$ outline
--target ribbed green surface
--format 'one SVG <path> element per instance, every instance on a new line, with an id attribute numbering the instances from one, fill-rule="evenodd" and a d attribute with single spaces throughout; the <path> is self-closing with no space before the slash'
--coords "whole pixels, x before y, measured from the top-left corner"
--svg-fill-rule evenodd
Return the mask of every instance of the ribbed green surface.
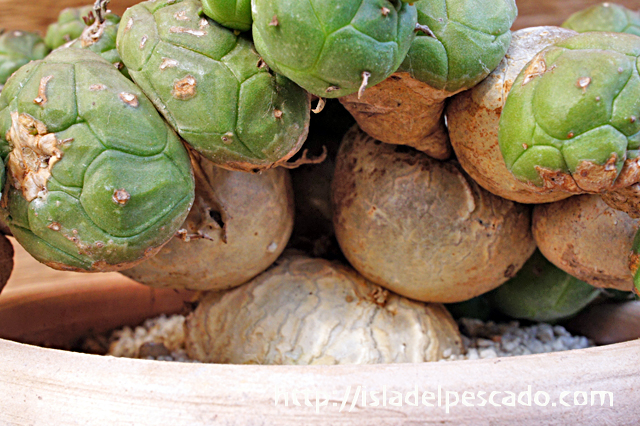
<path id="1" fill-rule="evenodd" d="M 257 50 L 271 67 L 317 96 L 333 98 L 347 95 L 358 91 L 363 81 L 363 72 L 370 73 L 368 85 L 375 85 L 397 70 L 407 53 L 415 34 L 414 30 L 417 19 L 416 7 L 395 0 L 253 0 L 253 35 Z"/>
<path id="2" fill-rule="evenodd" d="M 146 256 L 149 250 L 161 246 L 172 236 L 185 219 L 194 197 L 194 184 L 188 155 L 177 136 L 164 121 L 138 87 L 119 73 L 112 65 L 92 52 L 82 49 L 65 49 L 54 52 L 43 61 L 33 62 L 20 69 L 8 82 L 0 98 L 0 149 L 5 163 L 12 145 L 5 137 L 12 122 L 12 113 L 27 114 L 46 125 L 48 133 L 54 133 L 63 156 L 53 166 L 44 191 L 31 201 L 27 200 L 12 177 L 3 214 L 16 239 L 35 257 L 45 263 L 59 263 L 58 267 L 86 270 L 98 270 L 135 261 Z M 48 101 L 40 104 L 33 101 L 40 95 L 43 78 L 49 78 L 45 92 Z M 129 198 L 124 204 L 113 201 L 116 190 L 125 190 Z"/>
<path id="3" fill-rule="evenodd" d="M 182 138 L 207 158 L 219 165 L 226 166 L 232 163 L 243 163 L 267 168 L 301 146 L 307 134 L 310 110 L 308 96 L 303 90 L 287 79 L 273 74 L 264 66 L 249 40 L 203 16 L 201 3 L 196 0 L 177 1 L 152 1 L 141 3 L 127 10 L 123 16 L 118 35 L 118 50 L 133 79 L 143 90 Z M 186 85 L 186 91 L 176 90 L 182 84 Z"/>
<path id="4" fill-rule="evenodd" d="M 544 64 L 544 70 L 525 76 L 527 65 L 512 86 L 500 119 L 499 144 L 507 166 L 518 179 L 538 185 L 543 185 L 535 166 L 573 174 L 580 163 L 586 161 L 602 166 L 615 155 L 614 167 L 619 173 L 625 160 L 636 156 L 636 151 L 640 146 L 640 37 L 626 34 L 606 33 L 585 33 L 566 40 L 544 50 L 534 60 Z"/>

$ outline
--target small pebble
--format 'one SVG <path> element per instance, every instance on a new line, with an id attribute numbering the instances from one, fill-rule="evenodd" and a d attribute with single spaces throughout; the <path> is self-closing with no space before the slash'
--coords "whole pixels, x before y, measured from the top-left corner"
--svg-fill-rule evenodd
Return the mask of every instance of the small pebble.
<path id="1" fill-rule="evenodd" d="M 517 321 L 501 324 L 497 324 L 490 321 L 485 323 L 476 319 L 461 318 L 458 323 L 463 334 L 462 341 L 467 353 L 462 355 L 447 358 L 447 360 L 478 359 L 535 354 L 542 353 L 587 348 L 595 345 L 584 336 L 572 336 L 564 327 L 557 325 L 553 326 L 543 323 L 528 327 L 521 327 Z"/>

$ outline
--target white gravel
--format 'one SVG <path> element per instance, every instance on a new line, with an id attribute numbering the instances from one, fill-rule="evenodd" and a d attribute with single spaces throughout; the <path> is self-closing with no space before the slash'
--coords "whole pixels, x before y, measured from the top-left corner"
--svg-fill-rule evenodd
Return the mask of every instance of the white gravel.
<path id="1" fill-rule="evenodd" d="M 526 327 L 521 327 L 517 321 L 508 323 L 498 324 L 490 321 L 485 323 L 476 319 L 463 318 L 458 322 L 463 336 L 463 341 L 466 351 L 464 355 L 452 355 L 445 360 L 481 359 L 533 354 L 579 349 L 595 346 L 593 342 L 582 336 L 573 336 L 563 327 L 558 325 L 554 326 L 544 323 Z"/>
<path id="2" fill-rule="evenodd" d="M 490 321 L 485 323 L 479 320 L 464 318 L 458 321 L 462 334 L 465 353 L 461 355 L 449 354 L 443 361 L 482 359 L 542 353 L 584 348 L 594 346 L 593 342 L 582 336 L 573 336 L 564 327 L 542 323 L 522 328 L 517 321 L 499 324 Z M 176 315 L 169 317 L 163 315 L 146 321 L 140 326 L 133 328 L 127 327 L 113 332 L 108 340 L 109 344 L 107 355 L 136 358 L 170 361 L 195 362 L 188 357 L 185 350 L 184 316 Z M 84 345 L 88 347 L 97 345 L 96 341 L 89 339 Z"/>

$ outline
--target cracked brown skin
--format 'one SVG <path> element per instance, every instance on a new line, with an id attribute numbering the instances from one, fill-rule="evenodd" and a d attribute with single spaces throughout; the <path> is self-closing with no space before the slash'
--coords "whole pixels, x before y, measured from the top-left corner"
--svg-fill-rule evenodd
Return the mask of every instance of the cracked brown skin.
<path id="1" fill-rule="evenodd" d="M 537 186 L 532 183 L 525 183 L 531 191 L 543 194 L 559 190 L 571 194 L 600 194 L 604 195 L 608 192 L 621 192 L 628 195 L 632 190 L 625 191 L 626 188 L 640 181 L 640 158 L 628 159 L 623 163 L 623 167 L 619 174 L 615 166 L 617 156 L 614 152 L 606 163 L 600 164 L 589 161 L 579 162 L 574 173 L 567 173 L 538 166 L 534 166 L 543 182 L 543 186 Z"/>
<path id="2" fill-rule="evenodd" d="M 585 194 L 548 204 L 541 204 L 534 207 L 532 231 L 537 244 L 543 255 L 560 269 L 596 287 L 611 288 L 630 292 L 633 287 L 633 276 L 629 268 L 629 258 L 633 241 L 638 225 L 638 220 L 630 218 L 626 213 L 618 211 L 606 205 L 598 195 Z"/>
<path id="3" fill-rule="evenodd" d="M 51 175 L 51 169 L 62 157 L 62 152 L 58 147 L 58 141 L 54 133 L 48 133 L 46 126 L 41 122 L 27 114 L 19 114 L 13 111 L 11 115 L 12 125 L 6 136 L 12 148 L 7 161 L 9 183 L 22 192 L 25 199 L 30 202 L 40 195 L 46 194 L 48 181 Z"/>
<path id="4" fill-rule="evenodd" d="M 607 192 L 600 195 L 603 201 L 612 208 L 625 212 L 631 217 L 635 219 L 640 218 L 640 186 L 639 182 L 634 184 L 614 191 Z"/>
<path id="5" fill-rule="evenodd" d="M 493 289 L 503 283 L 517 272 L 535 249 L 530 227 L 530 207 L 500 198 L 482 189 L 464 173 L 455 161 L 441 162 L 411 148 L 382 144 L 355 127 L 345 137 L 338 155 L 332 188 L 335 232 L 343 252 L 353 267 L 370 280 L 401 295 L 423 301 L 450 303 L 464 301 Z"/>
<path id="6" fill-rule="evenodd" d="M 193 207 L 178 233 L 153 257 L 133 268 L 120 271 L 125 276 L 152 287 L 198 290 L 222 290 L 234 287 L 249 280 L 270 266 L 283 251 L 292 232 L 294 216 L 293 193 L 289 171 L 282 168 L 268 170 L 258 174 L 230 171 L 214 166 L 212 162 L 200 157 L 194 165 L 196 180 L 196 196 Z"/>
<path id="7" fill-rule="evenodd" d="M 338 99 L 356 120 L 361 128 L 372 137 L 385 143 L 407 145 L 415 148 L 434 158 L 444 160 L 451 156 L 452 150 L 448 138 L 443 114 L 445 99 L 459 92 L 450 92 L 433 88 L 413 78 L 407 72 L 397 72 L 382 82 L 372 87 L 368 87 L 361 98 L 355 93 Z"/>
<path id="8" fill-rule="evenodd" d="M 513 201 L 533 204 L 551 202 L 569 197 L 571 194 L 544 187 L 540 188 L 520 181 L 506 168 L 498 143 L 498 126 L 500 117 L 507 95 L 519 73 L 538 51 L 549 45 L 577 34 L 573 31 L 556 27 L 534 27 L 514 32 L 509 50 L 496 69 L 484 80 L 473 88 L 455 95 L 447 105 L 446 112 L 451 143 L 460 164 L 469 175 L 481 186 L 492 193 Z M 543 171 L 547 179 L 566 180 L 554 172 L 550 174 Z"/>

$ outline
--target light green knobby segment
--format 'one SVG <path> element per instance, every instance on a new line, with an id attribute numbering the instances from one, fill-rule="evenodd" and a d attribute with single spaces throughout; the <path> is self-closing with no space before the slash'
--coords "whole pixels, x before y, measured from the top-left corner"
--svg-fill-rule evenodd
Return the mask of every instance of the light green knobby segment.
<path id="1" fill-rule="evenodd" d="M 170 239 L 186 217 L 194 198 L 194 183 L 188 154 L 179 140 L 138 87 L 119 73 L 112 64 L 86 49 L 63 49 L 52 53 L 46 59 L 26 64 L 8 81 L 0 97 L 0 151 L 3 162 L 8 163 L 8 193 L 3 194 L 2 213 L 14 236 L 35 258 L 55 268 L 88 271 L 98 271 L 122 269 L 148 256 Z"/>
<path id="2" fill-rule="evenodd" d="M 252 22 L 251 11 L 251 0 L 202 0 L 203 12 L 209 17 L 225 27 L 241 31 L 247 31 L 251 29 Z"/>
<path id="3" fill-rule="evenodd" d="M 542 51 L 523 69 L 510 90 L 500 120 L 499 143 L 506 165 L 518 179 L 539 186 L 544 185 L 536 167 L 555 172 L 571 174 L 587 164 L 601 166 L 608 176 L 612 172 L 619 174 L 626 159 L 635 157 L 640 137 L 640 76 L 638 71 L 640 58 L 640 38 L 632 35 L 609 33 L 584 33 L 561 42 Z M 595 192 L 607 189 L 611 182 L 586 181 L 579 175 L 573 175 L 575 181 Z"/>
<path id="4" fill-rule="evenodd" d="M 49 48 L 44 43 L 43 39 L 36 33 L 21 31 L 0 31 L 0 89 L 6 81 L 17 69 L 31 61 L 44 58 L 49 52 Z"/>
<path id="5" fill-rule="evenodd" d="M 71 41 L 76 39 L 80 36 L 87 25 L 83 18 L 89 16 L 93 11 L 93 6 L 87 4 L 87 6 L 67 8 L 63 9 L 60 13 L 57 21 L 49 26 L 44 40 L 46 45 L 51 49 L 55 49 Z M 113 20 L 117 22 L 118 16 L 110 13 L 106 15 L 106 20 Z"/>
<path id="6" fill-rule="evenodd" d="M 517 15 L 515 0 L 422 0 L 415 3 L 418 13 L 418 22 L 425 28 L 419 32 L 399 70 L 409 72 L 412 77 L 425 83 L 434 88 L 451 92 L 471 88 L 489 74 L 500 62 L 508 49 L 511 39 L 510 28 Z"/>
<path id="7" fill-rule="evenodd" d="M 600 290 L 570 275 L 558 268 L 546 259 L 537 249 L 532 256 L 525 264 L 516 276 L 488 294 L 491 306 L 512 318 L 546 322 L 555 321 L 572 316 L 584 308 L 600 294 Z"/>
<path id="8" fill-rule="evenodd" d="M 594 31 L 616 32 L 633 34 L 640 36 L 640 12 L 631 10 L 623 6 L 613 3 L 608 2 L 592 6 L 588 8 L 573 14 L 562 24 L 562 27 L 570 29 L 580 33 Z"/>
<path id="9" fill-rule="evenodd" d="M 68 44 L 68 47 L 75 48 L 86 48 L 98 54 L 117 68 L 129 79 L 128 69 L 124 66 L 116 48 L 116 39 L 120 18 L 119 16 L 112 14 L 107 14 L 105 20 L 101 23 L 97 20 L 92 24 L 84 29 L 80 37 Z"/>
<path id="10" fill-rule="evenodd" d="M 309 118 L 309 99 L 306 92 L 284 77 L 271 73 L 254 49 L 250 40 L 220 25 L 203 15 L 201 2 L 195 0 L 177 1 L 150 1 L 141 3 L 127 10 L 123 16 L 118 35 L 118 50 L 133 79 L 144 91 L 173 127 L 193 148 L 218 165 L 233 169 L 245 170 L 268 168 L 296 152 L 307 137 Z"/>
<path id="11" fill-rule="evenodd" d="M 417 15 L 415 7 L 397 0 L 254 0 L 252 5 L 254 42 L 259 53 L 270 67 L 294 81 L 312 94 L 322 97 L 335 98 L 358 92 L 361 88 L 379 83 L 397 70 L 408 51 L 415 34 Z"/>

